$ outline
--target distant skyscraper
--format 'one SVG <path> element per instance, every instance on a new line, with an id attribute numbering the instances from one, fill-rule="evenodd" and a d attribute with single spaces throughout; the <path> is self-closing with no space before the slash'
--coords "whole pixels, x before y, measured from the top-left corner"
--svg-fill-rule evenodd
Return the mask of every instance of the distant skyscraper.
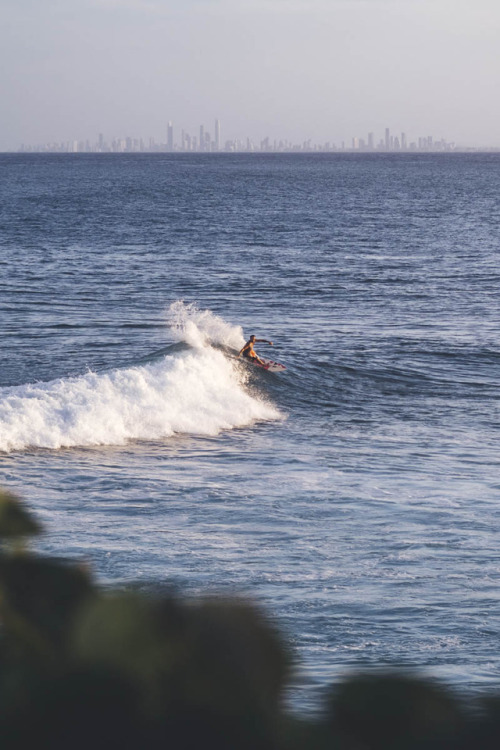
<path id="1" fill-rule="evenodd" d="M 168 122 L 167 131 L 167 145 L 168 151 L 173 151 L 174 146 L 173 137 L 173 125 L 171 121 Z"/>
<path id="2" fill-rule="evenodd" d="M 402 150 L 406 150 L 407 148 L 407 141 L 406 134 L 403 132 L 401 135 L 401 148 Z"/>
<path id="3" fill-rule="evenodd" d="M 204 150 L 205 145 L 205 141 L 204 126 L 200 124 L 199 137 L 199 145 L 200 151 Z"/>
<path id="4" fill-rule="evenodd" d="M 387 128 L 385 130 L 385 148 L 386 150 L 390 150 L 391 142 L 390 134 L 390 130 L 391 129 Z"/>
<path id="5" fill-rule="evenodd" d="M 221 136 L 220 123 L 219 119 L 215 119 L 215 151 L 219 151 L 221 147 Z"/>
<path id="6" fill-rule="evenodd" d="M 369 132 L 371 133 L 368 133 L 368 148 L 369 150 L 373 150 L 374 148 L 374 136 L 373 132 Z"/>

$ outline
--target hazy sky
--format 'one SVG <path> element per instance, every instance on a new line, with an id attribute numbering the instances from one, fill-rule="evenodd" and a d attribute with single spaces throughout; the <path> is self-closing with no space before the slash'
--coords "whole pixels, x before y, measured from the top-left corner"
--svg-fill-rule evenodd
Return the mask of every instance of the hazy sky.
<path id="1" fill-rule="evenodd" d="M 20 144 L 95 138 L 101 131 L 107 140 L 128 135 L 165 141 L 166 121 L 173 120 L 177 141 L 182 127 L 196 135 L 201 122 L 212 131 L 215 118 L 221 119 L 222 139 L 241 137 L 342 142 L 371 131 L 380 139 L 386 126 L 396 133 L 406 131 L 410 140 L 428 135 L 468 145 L 500 145 L 500 3 L 496 0 L 159 0 L 2 0 L 0 12 L 0 150 L 17 149 Z"/>

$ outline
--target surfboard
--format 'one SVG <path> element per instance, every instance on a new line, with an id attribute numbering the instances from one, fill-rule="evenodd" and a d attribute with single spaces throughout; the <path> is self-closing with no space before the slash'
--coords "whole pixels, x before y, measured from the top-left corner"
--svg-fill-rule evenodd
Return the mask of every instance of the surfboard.
<path id="1" fill-rule="evenodd" d="M 287 369 L 283 364 L 261 357 L 260 358 L 264 364 L 262 365 L 258 362 L 251 359 L 247 357 L 244 357 L 243 360 L 253 366 L 261 368 L 271 372 L 281 372 Z"/>

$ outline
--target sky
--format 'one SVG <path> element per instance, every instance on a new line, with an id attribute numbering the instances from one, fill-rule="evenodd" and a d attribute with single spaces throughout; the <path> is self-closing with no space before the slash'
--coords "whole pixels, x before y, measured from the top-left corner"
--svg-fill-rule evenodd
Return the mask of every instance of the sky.
<path id="1" fill-rule="evenodd" d="M 500 2 L 491 0 L 211 0 L 2 0 L 0 11 L 0 151 L 17 150 L 22 143 L 35 144 L 89 139 L 93 143 L 101 132 L 106 139 L 129 137 L 166 141 L 166 124 L 171 119 L 177 141 L 182 128 L 196 135 L 201 124 L 213 132 L 215 118 L 221 121 L 222 140 L 242 138 L 342 143 L 374 132 L 377 141 L 388 126 L 394 134 L 406 132 L 410 141 L 429 134 L 465 146 L 500 146 Z"/>

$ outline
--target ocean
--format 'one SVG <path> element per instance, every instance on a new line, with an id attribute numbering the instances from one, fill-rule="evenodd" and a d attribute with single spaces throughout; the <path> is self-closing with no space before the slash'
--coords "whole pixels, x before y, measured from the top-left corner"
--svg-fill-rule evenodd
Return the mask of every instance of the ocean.
<path id="1" fill-rule="evenodd" d="M 0 485 L 22 496 L 47 529 L 36 548 L 43 553 L 86 561 L 103 586 L 174 587 L 186 596 L 238 594 L 256 601 L 277 624 L 298 661 L 290 701 L 304 712 L 316 710 L 325 687 L 353 671 L 400 665 L 471 694 L 500 685 L 500 489 L 499 422 L 500 370 L 500 154 L 223 154 L 83 155 L 4 154 L 0 156 Z M 273 375 L 233 358 L 251 333 L 275 343 L 255 346 L 259 354 L 283 362 L 288 370 Z"/>

